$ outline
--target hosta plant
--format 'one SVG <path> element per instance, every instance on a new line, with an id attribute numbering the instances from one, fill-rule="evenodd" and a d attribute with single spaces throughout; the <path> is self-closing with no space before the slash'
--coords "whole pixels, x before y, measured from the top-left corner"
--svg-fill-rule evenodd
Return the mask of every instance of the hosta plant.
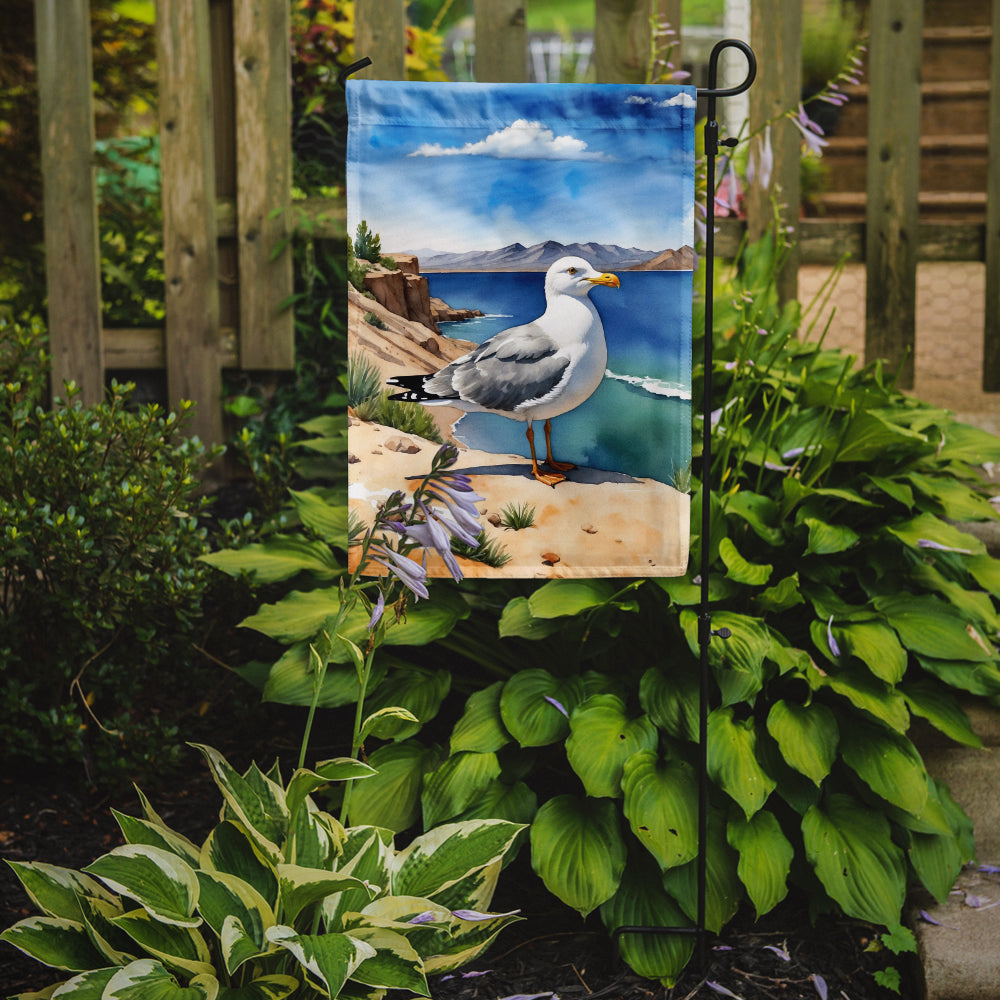
<path id="1" fill-rule="evenodd" d="M 447 824 L 397 850 L 390 830 L 371 826 L 346 827 L 316 806 L 311 794 L 330 782 L 368 779 L 374 770 L 353 758 L 339 758 L 297 770 L 285 784 L 276 767 L 265 773 L 254 764 L 241 775 L 215 750 L 201 746 L 224 802 L 220 820 L 200 846 L 167 826 L 140 792 L 143 818 L 115 813 L 126 841 L 79 872 L 43 863 L 10 863 L 41 915 L 27 918 L 4 931 L 1 938 L 69 978 L 38 996 L 83 1000 L 275 1000 L 286 997 L 379 998 L 392 988 L 428 997 L 427 974 L 449 971 L 476 957 L 517 914 L 487 912 L 503 860 L 522 827 L 499 820 Z"/>

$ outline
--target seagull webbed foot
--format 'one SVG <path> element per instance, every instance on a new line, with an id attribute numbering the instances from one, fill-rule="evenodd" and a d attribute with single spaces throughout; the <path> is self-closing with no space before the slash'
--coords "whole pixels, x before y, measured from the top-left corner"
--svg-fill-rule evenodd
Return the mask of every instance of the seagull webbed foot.
<path id="1" fill-rule="evenodd" d="M 543 484 L 554 488 L 558 483 L 562 482 L 567 478 L 560 472 L 545 473 L 541 471 L 536 464 L 532 464 L 532 473 L 535 479 Z"/>
<path id="2" fill-rule="evenodd" d="M 550 455 L 545 462 L 550 467 L 560 472 L 566 472 L 577 467 L 572 463 L 555 461 Z"/>

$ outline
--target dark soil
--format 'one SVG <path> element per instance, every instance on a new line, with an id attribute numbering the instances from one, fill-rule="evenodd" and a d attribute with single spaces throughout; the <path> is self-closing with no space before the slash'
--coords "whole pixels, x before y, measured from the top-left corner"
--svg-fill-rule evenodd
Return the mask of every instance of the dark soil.
<path id="1" fill-rule="evenodd" d="M 786 902 L 756 926 L 750 914 L 740 914 L 719 938 L 709 937 L 705 943 L 706 968 L 698 970 L 696 959 L 672 990 L 638 977 L 616 958 L 612 945 L 594 915 L 586 923 L 547 894 L 522 855 L 502 876 L 493 908 L 503 911 L 520 908 L 526 919 L 503 932 L 490 950 L 469 968 L 447 978 L 431 977 L 434 1000 L 498 1000 L 506 997 L 613 998 L 617 1000 L 684 1000 L 735 995 L 746 1000 L 787 1000 L 827 996 L 833 1000 L 887 1000 L 891 995 L 875 984 L 873 973 L 893 964 L 903 973 L 902 997 L 915 996 L 905 963 L 884 952 L 865 950 L 874 940 L 871 927 L 843 919 L 824 918 L 811 927 L 805 906 L 799 901 Z M 123 841 L 110 807 L 138 816 L 139 810 L 134 794 L 103 795 L 54 775 L 30 781 L 10 774 L 0 780 L 0 859 L 36 860 L 78 869 Z M 149 794 L 153 804 L 167 823 L 197 841 L 205 836 L 216 820 L 221 799 L 199 756 L 191 751 L 191 768 Z M 0 943 L 0 995 L 41 988 L 64 977 Z M 32 907 L 7 865 L 0 866 L 0 928 L 32 914 Z M 266 745 L 292 749 L 292 729 L 288 719 L 274 718 Z M 247 743 L 218 739 L 218 745 L 236 764 L 247 762 Z"/>

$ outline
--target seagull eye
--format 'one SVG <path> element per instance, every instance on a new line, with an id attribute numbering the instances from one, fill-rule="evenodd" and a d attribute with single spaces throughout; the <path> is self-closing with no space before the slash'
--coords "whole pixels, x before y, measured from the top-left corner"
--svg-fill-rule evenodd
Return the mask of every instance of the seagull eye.
<path id="1" fill-rule="evenodd" d="M 577 273 L 578 269 L 574 267 L 571 267 L 567 269 L 567 273 L 572 275 Z"/>

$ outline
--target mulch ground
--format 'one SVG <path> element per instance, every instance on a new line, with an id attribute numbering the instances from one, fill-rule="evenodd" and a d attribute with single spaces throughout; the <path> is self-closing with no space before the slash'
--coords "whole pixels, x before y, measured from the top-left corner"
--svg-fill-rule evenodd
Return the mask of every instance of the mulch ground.
<path id="1" fill-rule="evenodd" d="M 883 952 L 866 950 L 873 940 L 872 929 L 858 922 L 825 918 L 811 927 L 802 901 L 789 901 L 756 925 L 750 914 L 740 914 L 720 937 L 705 940 L 705 969 L 689 968 L 672 990 L 634 975 L 616 956 L 595 915 L 585 922 L 546 893 L 523 855 L 504 872 L 493 907 L 502 911 L 520 908 L 525 920 L 503 931 L 490 950 L 468 968 L 449 978 L 431 977 L 434 1000 L 497 1000 L 509 997 L 635 1000 L 687 1000 L 731 996 L 754 1000 L 828 997 L 832 1000 L 886 1000 L 892 995 L 874 983 L 874 972 L 894 964 L 903 974 L 902 997 L 919 993 L 902 962 Z M 0 779 L 0 859 L 37 860 L 78 869 L 123 841 L 110 809 L 140 814 L 134 793 L 100 794 L 67 776 L 7 775 Z M 216 819 L 220 799 L 199 755 L 192 754 L 192 766 L 148 794 L 164 821 L 197 841 L 206 835 Z M 60 974 L 46 969 L 8 945 L 0 943 L 0 996 L 40 988 L 60 979 Z M 0 865 L 0 927 L 8 926 L 34 912 L 8 866 Z M 220 748 L 240 763 L 240 747 L 221 741 Z"/>

